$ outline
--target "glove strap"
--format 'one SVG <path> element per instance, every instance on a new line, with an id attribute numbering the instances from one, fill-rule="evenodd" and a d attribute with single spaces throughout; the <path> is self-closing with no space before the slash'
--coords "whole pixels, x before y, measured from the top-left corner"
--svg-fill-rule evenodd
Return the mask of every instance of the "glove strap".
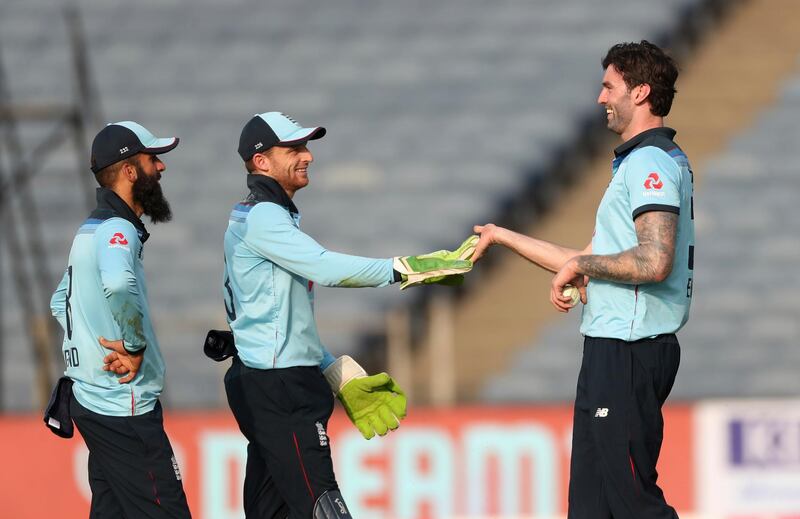
<path id="1" fill-rule="evenodd" d="M 394 257 L 393 260 L 393 270 L 401 275 L 401 279 L 405 279 L 408 275 L 414 273 L 413 269 L 408 265 L 407 261 L 407 257 Z"/>
<path id="2" fill-rule="evenodd" d="M 343 355 L 338 358 L 322 372 L 332 390 L 337 395 L 347 383 L 356 378 L 362 378 L 367 376 L 366 371 L 355 361 L 349 355 Z"/>

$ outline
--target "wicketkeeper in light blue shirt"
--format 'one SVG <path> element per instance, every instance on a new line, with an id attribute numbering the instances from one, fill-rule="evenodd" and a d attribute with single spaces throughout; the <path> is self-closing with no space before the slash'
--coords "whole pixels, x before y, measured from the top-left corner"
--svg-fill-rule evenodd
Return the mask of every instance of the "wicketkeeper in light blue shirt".
<path id="1" fill-rule="evenodd" d="M 322 345 L 317 332 L 313 306 L 315 286 L 380 287 L 394 282 L 393 260 L 368 258 L 337 253 L 326 249 L 299 228 L 300 215 L 289 197 L 284 195 L 279 184 L 269 176 L 249 175 L 248 185 L 257 200 L 237 204 L 231 214 L 225 238 L 226 269 L 223 282 L 226 310 L 234 334 L 239 357 L 245 365 L 262 370 L 298 366 L 319 366 L 324 370 L 335 360 Z"/>
<path id="2" fill-rule="evenodd" d="M 406 412 L 406 398 L 396 383 L 386 373 L 370 376 L 347 354 L 335 359 L 325 349 L 318 334 L 314 316 L 314 293 L 316 284 L 334 287 L 379 287 L 402 281 L 401 288 L 425 283 L 457 283 L 472 266 L 469 260 L 478 237 L 469 238 L 457 251 L 439 251 L 427 255 L 389 258 L 370 258 L 331 252 L 300 229 L 300 214 L 292 199 L 297 191 L 309 185 L 308 169 L 314 159 L 306 144 L 326 134 L 323 127 L 304 128 L 283 113 L 271 112 L 254 115 L 241 132 L 239 151 L 247 170 L 248 195 L 232 208 L 224 241 L 223 299 L 236 353 L 224 380 L 230 408 L 249 443 L 244 492 L 245 517 L 327 517 L 328 509 L 343 519 L 351 517 L 335 481 L 326 429 L 333 407 L 333 393 L 339 397 L 353 423 L 367 439 L 398 427 Z"/>

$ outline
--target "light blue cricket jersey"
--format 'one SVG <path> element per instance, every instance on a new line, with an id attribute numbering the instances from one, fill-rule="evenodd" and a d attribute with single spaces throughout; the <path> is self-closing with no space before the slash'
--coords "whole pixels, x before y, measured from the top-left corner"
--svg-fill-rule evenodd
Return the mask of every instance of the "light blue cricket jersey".
<path id="1" fill-rule="evenodd" d="M 694 245 L 693 180 L 691 167 L 685 154 L 672 140 L 676 132 L 668 127 L 646 130 L 616 148 L 612 179 L 598 208 L 591 253 L 601 255 L 616 254 L 638 245 L 634 221 L 637 216 L 647 211 L 669 211 L 679 215 L 674 259 L 671 273 L 664 282 L 636 285 L 591 279 L 587 289 L 587 303 L 583 309 L 581 333 L 587 336 L 633 341 L 662 334 L 676 333 L 688 320 L 692 292 Z"/>
<path id="2" fill-rule="evenodd" d="M 73 393 L 78 402 L 89 410 L 108 416 L 124 416 L 141 415 L 153 409 L 163 387 L 165 367 L 150 319 L 142 260 L 142 247 L 148 236 L 143 224 L 124 201 L 111 190 L 100 188 L 97 192 L 98 206 L 79 229 L 73 241 L 65 274 L 51 299 L 51 310 L 65 332 L 62 350 L 66 365 L 65 375 L 74 380 Z M 145 350 L 140 371 L 130 383 L 121 384 L 117 381 L 121 376 L 102 370 L 104 357 L 111 352 L 97 343 L 100 336 L 110 340 L 122 340 L 129 351 Z"/>
<path id="3" fill-rule="evenodd" d="M 377 259 L 346 255 L 329 251 L 299 229 L 299 211 L 277 181 L 265 175 L 249 174 L 246 180 L 251 193 L 233 208 L 224 240 L 225 266 L 223 280 L 223 294 L 226 312 L 240 360 L 248 367 L 262 369 L 284 368 L 299 366 L 319 366 L 324 369 L 334 360 L 321 343 L 314 318 L 314 285 L 346 287 L 372 287 L 389 285 L 394 277 L 391 259 Z"/>

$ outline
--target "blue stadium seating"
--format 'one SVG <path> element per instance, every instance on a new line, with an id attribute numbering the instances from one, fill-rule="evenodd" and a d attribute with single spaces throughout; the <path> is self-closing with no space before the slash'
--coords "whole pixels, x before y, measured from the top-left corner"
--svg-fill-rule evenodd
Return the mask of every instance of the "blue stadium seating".
<path id="1" fill-rule="evenodd" d="M 501 0 L 489 3 L 478 0 L 338 1 L 139 1 L 79 0 L 106 120 L 137 119 L 158 134 L 180 136 L 183 144 L 167 157 L 163 186 L 174 207 L 175 222 L 154 228 L 145 251 L 153 312 L 170 373 L 165 398 L 170 405 L 199 406 L 221 403 L 220 369 L 200 356 L 200 344 L 207 328 L 225 325 L 220 296 L 221 241 L 230 207 L 244 192 L 244 171 L 235 151 L 241 126 L 255 111 L 284 110 L 303 123 L 327 125 L 330 134 L 312 146 L 317 162 L 311 169 L 312 186 L 295 197 L 307 231 L 332 250 L 381 257 L 418 253 L 457 245 L 474 224 L 496 215 L 502 200 L 514 194 L 525 182 L 522 164 L 545 163 L 555 148 L 575 138 L 581 121 L 592 112 L 602 71 L 598 60 L 617 41 L 656 37 L 673 29 L 682 10 L 698 0 Z M 71 92 L 69 57 L 57 0 L 5 0 L 0 7 L 0 42 L 16 101 L 66 100 Z M 33 184 L 46 226 L 44 231 L 53 273 L 62 271 L 72 234 L 86 213 L 76 174 L 90 174 L 64 145 L 42 165 Z M 409 300 L 394 288 L 375 290 L 319 290 L 317 312 L 322 336 L 335 354 L 352 350 L 362 334 L 382 330 L 384 308 Z M 7 407 L 25 409 L 33 405 L 30 384 L 33 370 L 6 271 L 3 278 L 4 328 L 3 394 Z M 32 143 L 47 130 L 43 125 L 28 125 L 25 142 Z"/>
<path id="2" fill-rule="evenodd" d="M 800 311 L 796 302 L 800 279 L 794 272 L 800 252 L 800 219 L 795 204 L 800 188 L 795 151 L 800 138 L 800 65 L 786 83 L 776 104 L 727 145 L 726 149 L 708 163 L 703 172 L 696 193 L 696 272 L 690 321 L 679 334 L 682 350 L 681 366 L 672 394 L 672 400 L 721 397 L 779 397 L 800 395 L 800 378 L 796 375 L 800 352 L 794 340 L 800 332 Z M 579 313 L 571 314 L 547 329 L 538 340 L 521 348 L 507 371 L 489 380 L 481 393 L 489 401 L 568 400 L 574 398 L 582 342 L 578 333 Z"/>

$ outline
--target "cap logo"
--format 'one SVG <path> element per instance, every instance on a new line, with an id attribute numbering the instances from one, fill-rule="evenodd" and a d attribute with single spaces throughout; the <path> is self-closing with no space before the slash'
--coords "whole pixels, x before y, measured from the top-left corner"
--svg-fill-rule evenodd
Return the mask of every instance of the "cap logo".
<path id="1" fill-rule="evenodd" d="M 281 113 L 281 115 L 293 123 L 297 125 L 299 125 L 296 120 L 295 120 L 291 117 L 283 113 Z"/>
<path id="2" fill-rule="evenodd" d="M 260 142 L 256 144 L 255 143 L 255 148 L 256 150 L 261 148 L 262 146 L 263 148 L 263 144 L 264 143 Z"/>
<path id="3" fill-rule="evenodd" d="M 123 154 L 129 151 L 129 149 L 126 145 L 126 147 L 124 147 L 119 150 L 120 154 Z"/>

